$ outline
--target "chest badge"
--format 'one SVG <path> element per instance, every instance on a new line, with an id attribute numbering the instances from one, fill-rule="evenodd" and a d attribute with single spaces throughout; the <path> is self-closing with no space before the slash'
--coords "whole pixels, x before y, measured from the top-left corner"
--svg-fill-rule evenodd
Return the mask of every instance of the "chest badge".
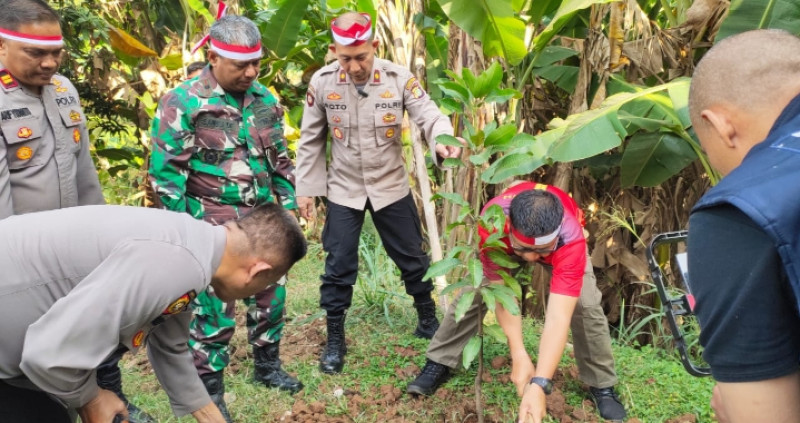
<path id="1" fill-rule="evenodd" d="M 74 110 L 71 110 L 69 114 L 70 120 L 73 122 L 80 122 L 81 120 L 81 115 L 78 111 Z"/>
<path id="2" fill-rule="evenodd" d="M 2 84 L 4 88 L 8 89 L 17 87 L 17 82 L 6 69 L 0 69 L 0 84 Z"/>
<path id="3" fill-rule="evenodd" d="M 337 123 L 341 123 L 342 118 L 338 115 L 334 115 L 332 119 L 333 122 L 339 124 Z"/>
<path id="4" fill-rule="evenodd" d="M 342 96 L 336 92 L 330 92 L 332 93 L 328 94 L 326 98 L 329 100 L 333 100 L 334 101 L 342 99 Z"/>
<path id="5" fill-rule="evenodd" d="M 22 139 L 26 139 L 32 136 L 33 133 L 31 129 L 27 127 L 22 127 L 17 131 L 17 136 Z"/>
<path id="6" fill-rule="evenodd" d="M 67 92 L 69 90 L 66 87 L 60 86 L 55 89 L 56 92 L 61 93 Z"/>
<path id="7" fill-rule="evenodd" d="M 393 138 L 395 134 L 395 129 L 393 128 L 388 128 L 385 133 L 385 137 L 388 138 Z"/>
<path id="8" fill-rule="evenodd" d="M 191 302 L 196 296 L 196 293 L 193 289 L 171 303 L 164 311 L 161 315 L 170 315 L 179 313 L 186 310 Z"/>
<path id="9" fill-rule="evenodd" d="M 386 99 L 393 98 L 394 96 L 394 95 L 391 91 L 387 90 L 384 93 L 380 94 L 380 97 Z"/>
<path id="10" fill-rule="evenodd" d="M 333 127 L 333 132 L 334 136 L 338 139 L 343 139 L 343 133 L 341 129 L 342 128 L 335 127 L 334 129 Z"/>
<path id="11" fill-rule="evenodd" d="M 391 113 L 386 113 L 382 118 L 383 122 L 386 123 L 392 123 L 396 122 L 396 115 Z"/>
<path id="12" fill-rule="evenodd" d="M 57 86 L 61 86 L 61 81 L 56 78 L 52 78 L 51 80 L 51 84 Z"/>
<path id="13" fill-rule="evenodd" d="M 131 341 L 131 345 L 136 348 L 140 347 L 143 344 L 144 340 L 144 331 L 140 329 L 133 337 Z"/>
<path id="14" fill-rule="evenodd" d="M 17 149 L 16 153 L 16 157 L 21 160 L 28 160 L 32 157 L 33 153 L 33 151 L 30 147 L 26 146 L 24 146 Z"/>
<path id="15" fill-rule="evenodd" d="M 81 137 L 80 130 L 76 128 L 73 131 L 73 140 L 76 144 L 80 143 L 81 139 Z"/>

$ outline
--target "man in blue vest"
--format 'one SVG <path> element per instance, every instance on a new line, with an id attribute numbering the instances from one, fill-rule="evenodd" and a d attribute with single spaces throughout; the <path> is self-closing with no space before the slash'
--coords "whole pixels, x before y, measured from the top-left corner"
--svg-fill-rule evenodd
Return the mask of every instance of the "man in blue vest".
<path id="1" fill-rule="evenodd" d="M 800 287 L 800 39 L 784 31 L 758 30 L 743 33 L 718 42 L 698 64 L 691 83 L 689 106 L 692 123 L 712 165 L 724 178 L 694 206 L 689 223 L 688 249 L 690 282 L 697 301 L 696 311 L 702 330 L 700 340 L 717 385 L 712 396 L 712 404 L 720 422 L 800 422 L 800 315 L 797 310 Z"/>

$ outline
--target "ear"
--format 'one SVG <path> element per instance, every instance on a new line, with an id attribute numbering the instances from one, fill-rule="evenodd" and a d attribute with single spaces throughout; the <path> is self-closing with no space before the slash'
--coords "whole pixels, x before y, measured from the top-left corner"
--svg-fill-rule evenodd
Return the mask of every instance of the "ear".
<path id="1" fill-rule="evenodd" d="M 334 43 L 330 43 L 332 44 L 329 44 L 329 50 L 332 54 L 336 54 L 336 47 Z"/>
<path id="2" fill-rule="evenodd" d="M 209 49 L 207 53 L 207 60 L 209 64 L 213 67 L 215 67 L 220 58 L 219 54 L 216 51 Z"/>
<path id="3" fill-rule="evenodd" d="M 379 44 L 379 40 L 375 39 L 373 39 L 372 44 L 373 49 L 377 49 L 380 43 Z"/>
<path id="4" fill-rule="evenodd" d="M 726 109 L 720 108 L 712 108 L 708 109 L 704 109 L 700 115 L 703 120 L 708 126 L 708 129 L 716 133 L 726 147 L 732 148 L 736 146 L 736 138 L 738 134 L 735 126 L 731 119 L 729 114 Z"/>
<path id="5" fill-rule="evenodd" d="M 248 271 L 249 279 L 251 280 L 259 273 L 263 271 L 269 270 L 273 268 L 273 266 L 264 261 L 259 260 L 250 265 Z"/>

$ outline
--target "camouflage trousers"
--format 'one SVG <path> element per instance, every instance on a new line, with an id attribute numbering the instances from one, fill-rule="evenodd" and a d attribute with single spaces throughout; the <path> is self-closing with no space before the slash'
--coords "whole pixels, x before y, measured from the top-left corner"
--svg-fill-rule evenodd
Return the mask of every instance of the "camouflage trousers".
<path id="1" fill-rule="evenodd" d="M 200 375 L 223 370 L 230 362 L 229 345 L 235 331 L 235 315 L 236 305 L 235 301 L 224 303 L 213 293 L 213 289 L 210 287 L 195 298 L 192 305 L 194 317 L 190 324 L 190 332 L 189 345 L 193 355 L 195 365 Z M 278 283 L 250 297 L 243 300 L 247 307 L 247 319 L 248 341 L 254 348 L 262 347 L 270 343 L 279 342 L 284 325 L 284 307 L 286 295 L 285 275 Z"/>

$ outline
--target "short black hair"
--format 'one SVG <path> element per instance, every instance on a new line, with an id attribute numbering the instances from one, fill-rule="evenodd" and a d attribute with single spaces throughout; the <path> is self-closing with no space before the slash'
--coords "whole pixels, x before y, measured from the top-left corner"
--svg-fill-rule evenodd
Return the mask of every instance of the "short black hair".
<path id="1" fill-rule="evenodd" d="M 563 206 L 560 200 L 553 194 L 544 190 L 532 189 L 520 193 L 513 198 L 510 207 L 509 216 L 512 226 L 524 235 L 528 237 L 537 237 L 549 234 L 553 232 L 558 228 L 562 221 L 564 213 Z"/>
<path id="2" fill-rule="evenodd" d="M 273 203 L 267 203 L 253 208 L 250 212 L 239 218 L 236 222 L 246 235 L 250 245 L 250 254 L 263 257 L 271 257 L 280 259 L 280 265 L 286 272 L 296 262 L 304 257 L 307 252 L 307 243 L 304 235 L 295 217 L 288 213 L 283 207 Z"/>
<path id="3" fill-rule="evenodd" d="M 187 75 L 199 70 L 201 70 L 206 66 L 206 62 L 200 61 L 196 61 L 191 63 L 186 67 L 186 73 Z"/>
<path id="4" fill-rule="evenodd" d="M 55 22 L 60 24 L 60 17 L 51 6 L 41 0 L 0 0 L 0 10 L 3 10 L 0 14 L 0 28 L 16 31 L 24 24 L 39 22 Z"/>

